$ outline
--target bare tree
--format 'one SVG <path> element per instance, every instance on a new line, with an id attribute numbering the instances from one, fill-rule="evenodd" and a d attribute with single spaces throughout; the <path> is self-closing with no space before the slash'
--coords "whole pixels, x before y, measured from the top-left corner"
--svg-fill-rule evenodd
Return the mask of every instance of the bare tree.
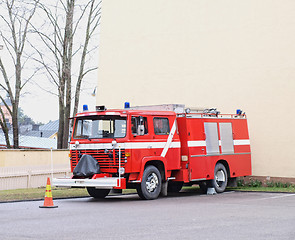
<path id="1" fill-rule="evenodd" d="M 29 33 L 30 23 L 35 13 L 38 1 L 7 0 L 2 0 L 0 6 L 3 10 L 0 15 L 1 25 L 1 30 L 0 34 L 6 50 L 7 50 L 13 63 L 13 74 L 8 75 L 8 71 L 11 70 L 10 63 L 4 63 L 0 56 L 0 70 L 3 76 L 4 82 L 0 82 L 0 87 L 8 96 L 12 104 L 12 109 L 10 113 L 12 117 L 13 133 L 13 148 L 19 148 L 18 110 L 21 92 L 26 84 L 31 80 L 32 76 L 25 79 L 23 78 L 22 73 L 26 62 L 28 61 L 29 57 L 24 57 L 24 51 L 27 41 L 27 34 Z M 8 135 L 6 123 L 3 117 L 3 112 L 1 111 L 2 120 L 0 124 L 7 138 Z M 10 146 L 9 141 L 6 137 L 6 143 Z M 7 31 L 6 32 L 2 26 L 6 26 Z"/>
<path id="2" fill-rule="evenodd" d="M 86 55 L 87 57 L 89 42 L 91 37 L 94 33 L 98 26 L 100 22 L 101 15 L 100 14 L 100 8 L 97 7 L 100 6 L 101 0 L 98 5 L 95 5 L 95 1 L 91 1 L 90 3 L 90 7 L 86 27 L 83 49 L 81 56 L 80 64 L 79 73 L 76 84 L 74 100 L 75 100 L 74 104 L 73 115 L 74 116 L 77 114 L 80 96 L 81 88 L 82 81 L 85 75 L 91 71 L 97 69 L 97 67 L 85 69 Z"/>
<path id="3" fill-rule="evenodd" d="M 7 125 L 6 118 L 2 108 L 0 106 L 0 124 L 2 131 L 3 131 L 6 143 L 6 147 L 10 149 L 11 147 L 9 135 L 9 129 Z M 0 96 L 0 98 L 2 101 L 4 105 L 4 106 L 8 111 L 11 116 L 12 114 L 12 112 L 10 108 L 7 104 L 5 100 L 4 100 L 2 96 Z M 1 58 L 0 60 L 1 62 Z"/>
<path id="4" fill-rule="evenodd" d="M 59 114 L 58 149 L 68 148 L 68 141 L 71 112 L 73 98 L 72 91 L 75 91 L 73 113 L 77 113 L 82 82 L 86 74 L 97 68 L 90 65 L 86 67 L 87 58 L 93 49 L 89 49 L 89 43 L 91 39 L 95 34 L 100 21 L 100 0 L 86 0 L 82 1 L 72 0 L 57 0 L 55 5 L 48 5 L 48 2 L 39 5 L 43 12 L 46 19 L 41 27 L 34 27 L 36 32 L 42 41 L 43 45 L 49 51 L 45 52 L 33 46 L 38 54 L 35 60 L 42 65 L 45 74 L 55 86 L 57 90 L 55 93 L 59 99 Z M 79 66 L 79 71 L 76 76 L 72 70 L 73 62 Z M 81 33 L 84 28 L 84 35 Z"/>

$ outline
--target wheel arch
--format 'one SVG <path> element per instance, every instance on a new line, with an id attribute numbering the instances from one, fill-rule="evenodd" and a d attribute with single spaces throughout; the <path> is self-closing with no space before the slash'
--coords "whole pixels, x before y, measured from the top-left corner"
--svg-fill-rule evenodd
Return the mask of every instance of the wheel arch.
<path id="1" fill-rule="evenodd" d="M 228 163 L 225 159 L 221 159 L 217 161 L 215 165 L 215 166 L 219 163 L 223 164 L 226 169 L 228 177 L 229 179 L 231 177 L 230 168 L 229 164 Z"/>
<path id="2" fill-rule="evenodd" d="M 167 172 L 166 163 L 166 159 L 162 157 L 157 158 L 151 157 L 144 157 L 142 161 L 142 165 L 140 175 L 140 179 L 142 179 L 142 176 L 144 171 L 146 167 L 151 165 L 156 167 L 160 172 L 162 179 L 162 181 L 166 181 Z"/>

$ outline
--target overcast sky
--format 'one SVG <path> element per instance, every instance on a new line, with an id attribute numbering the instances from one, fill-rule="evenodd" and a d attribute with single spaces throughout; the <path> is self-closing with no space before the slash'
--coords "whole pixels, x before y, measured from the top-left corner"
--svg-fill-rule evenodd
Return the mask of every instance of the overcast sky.
<path id="1" fill-rule="evenodd" d="M 32 83 L 28 85 L 27 90 L 31 91 L 24 94 L 20 101 L 20 106 L 24 111 L 25 114 L 32 118 L 36 122 L 48 123 L 51 120 L 58 120 L 58 98 L 44 91 L 37 86 Z M 89 74 L 85 79 L 88 83 L 89 87 L 85 87 L 82 92 L 80 96 L 80 100 L 79 109 L 81 112 L 83 104 L 88 104 L 89 108 L 90 109 L 94 110 L 96 102 L 96 97 L 91 95 L 94 89 L 97 84 L 97 78 L 96 74 Z"/>
<path id="2" fill-rule="evenodd" d="M 20 101 L 20 106 L 23 110 L 26 115 L 32 118 L 36 122 L 48 123 L 51 120 L 58 120 L 58 97 L 46 92 L 37 85 L 32 81 L 27 85 L 22 94 Z M 90 110 L 94 110 L 96 102 L 96 97 L 92 95 L 93 91 L 97 84 L 97 70 L 94 71 L 85 76 L 85 83 L 80 96 L 80 101 L 79 108 L 81 112 L 83 104 L 88 104 Z M 4 50 L 0 50 L 0 54 L 4 62 L 8 56 L 7 52 L 4 47 Z M 47 88 L 46 85 L 49 87 L 51 86 L 46 79 L 42 79 L 42 87 Z M 98 57 L 93 60 L 98 63 Z M 2 74 L 0 76 L 1 80 L 3 80 Z M 42 75 L 37 77 L 42 78 Z M 75 68 L 75 65 L 72 67 Z"/>
<path id="3" fill-rule="evenodd" d="M 40 71 L 24 88 L 21 93 L 20 106 L 26 115 L 30 117 L 36 122 L 46 123 L 51 120 L 58 120 L 58 97 L 47 92 L 57 92 L 57 87 L 47 79 L 45 75 Z M 86 75 L 83 80 L 80 98 L 79 109 L 81 111 L 83 104 L 88 104 L 90 110 L 95 109 L 96 97 L 91 95 L 97 84 L 97 70 L 94 70 Z M 14 72 L 13 63 L 6 47 L 4 46 L 2 50 L 0 50 L 0 56 L 3 62 L 9 77 L 13 83 L 12 86 L 14 86 Z M 28 62 L 22 72 L 23 81 L 34 72 L 36 68 L 33 61 Z M 82 21 L 81 27 L 77 31 L 76 36 L 78 36 L 75 41 L 76 47 L 74 45 L 74 51 L 84 39 L 85 29 Z M 78 73 L 80 62 L 78 62 L 79 55 L 75 55 L 72 65 L 73 83 L 74 84 Z M 98 49 L 95 49 L 92 53 L 91 59 L 89 62 L 91 67 L 98 67 Z M 34 17 L 34 25 L 38 27 L 39 21 L 42 25 L 43 12 L 37 12 Z M 90 41 L 88 49 L 92 49 L 99 41 L 99 29 L 98 27 L 96 36 Z M 39 47 L 40 41 L 37 36 L 30 34 L 28 36 L 30 42 L 35 46 Z M 25 48 L 26 54 L 30 55 L 32 51 L 28 43 Z M 1 24 L 0 29 L 4 34 L 9 34 L 9 31 Z M 5 15 L 4 8 L 0 7 L 1 15 Z M 3 77 L 0 73 L 0 82 L 3 83 Z M 4 45 L 1 38 L 0 40 L 0 45 Z M 3 90 L 0 94 L 5 97 Z M 74 94 L 74 90 L 72 88 L 72 98 Z M 43 52 L 46 52 L 45 48 Z M 62 26 L 63 22 L 61 22 Z"/>

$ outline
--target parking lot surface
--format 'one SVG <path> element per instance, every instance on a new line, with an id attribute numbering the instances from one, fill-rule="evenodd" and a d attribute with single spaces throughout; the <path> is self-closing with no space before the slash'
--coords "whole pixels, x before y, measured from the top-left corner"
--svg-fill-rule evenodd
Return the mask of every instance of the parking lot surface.
<path id="1" fill-rule="evenodd" d="M 54 204 L 59 208 L 51 209 L 41 209 L 42 201 L 37 201 L 0 204 L 0 233 L 1 239 L 122 239 L 204 239 L 285 239 L 295 240 L 295 194 L 269 193 L 226 192 L 218 195 L 204 195 L 194 192 L 181 192 L 181 193 L 151 201 L 143 201 L 135 194 L 114 196 L 110 196 L 103 200 L 95 200 L 91 198 L 84 198 L 55 200 Z"/>

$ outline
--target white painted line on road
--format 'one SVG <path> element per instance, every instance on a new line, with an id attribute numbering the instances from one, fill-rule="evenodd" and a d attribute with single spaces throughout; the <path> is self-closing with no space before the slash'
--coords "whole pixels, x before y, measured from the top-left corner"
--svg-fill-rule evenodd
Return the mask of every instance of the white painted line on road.
<path id="1" fill-rule="evenodd" d="M 235 193 L 235 191 L 225 191 L 227 192 L 223 192 L 222 194 Z"/>
<path id="2" fill-rule="evenodd" d="M 276 196 L 264 198 L 258 199 L 256 200 L 262 200 L 275 199 L 279 198 L 290 197 L 291 196 L 292 197 L 293 196 L 294 198 L 295 194 L 284 194 L 282 195 Z"/>

